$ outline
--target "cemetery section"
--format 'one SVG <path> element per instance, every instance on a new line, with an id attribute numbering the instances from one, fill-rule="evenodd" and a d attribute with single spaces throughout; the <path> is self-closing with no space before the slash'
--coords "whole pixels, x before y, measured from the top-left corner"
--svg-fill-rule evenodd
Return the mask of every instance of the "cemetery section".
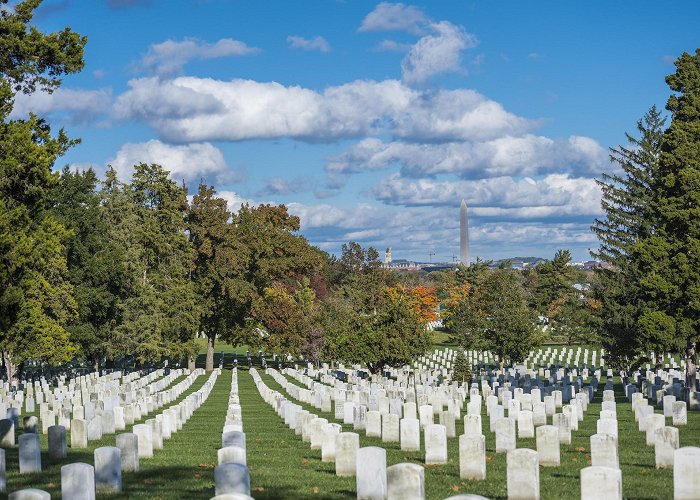
<path id="1" fill-rule="evenodd" d="M 208 498 L 234 493 L 240 498 L 445 498 L 461 494 L 477 494 L 487 498 L 667 498 L 673 491 L 677 498 L 693 498 L 700 438 L 700 418 L 678 399 L 684 389 L 682 373 L 672 359 L 664 370 L 615 373 L 604 366 L 604 352 L 592 349 L 547 348 L 533 351 L 523 364 L 498 371 L 488 353 L 467 352 L 476 376 L 471 386 L 450 381 L 456 350 L 448 347 L 419 358 L 412 365 L 371 376 L 359 366 L 254 367 L 191 372 L 157 370 L 143 376 L 113 374 L 60 380 L 55 388 L 44 381 L 20 387 L 2 387 L 1 421 L 6 492 L 11 493 L 32 488 L 65 498 L 82 498 L 86 488 L 100 498 Z"/>

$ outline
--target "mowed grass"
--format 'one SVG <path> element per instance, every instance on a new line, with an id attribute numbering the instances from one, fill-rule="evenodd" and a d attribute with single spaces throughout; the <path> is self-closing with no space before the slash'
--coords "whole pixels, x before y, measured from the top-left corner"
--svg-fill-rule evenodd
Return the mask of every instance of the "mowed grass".
<path id="1" fill-rule="evenodd" d="M 244 427 L 248 436 L 248 461 L 251 466 L 252 495 L 256 498 L 319 498 L 338 499 L 355 497 L 355 478 L 339 478 L 334 476 L 334 464 L 320 462 L 320 450 L 314 450 L 283 423 L 270 406 L 264 405 L 248 373 L 240 372 L 239 383 L 244 419 Z M 629 403 L 624 398 L 621 385 L 617 385 L 620 463 L 623 476 L 623 493 L 625 498 L 646 499 L 672 498 L 673 476 L 672 470 L 657 470 L 655 466 L 654 449 L 645 445 L 645 433 L 639 432 Z M 482 420 L 486 435 L 487 477 L 486 481 L 462 481 L 459 477 L 458 438 L 448 438 L 448 464 L 425 467 L 426 494 L 428 499 L 442 499 L 462 493 L 478 494 L 491 499 L 507 498 L 506 479 L 506 453 L 495 453 L 495 435 L 488 431 L 488 418 L 483 404 Z M 540 468 L 541 495 L 543 499 L 567 499 L 580 497 L 579 473 L 581 468 L 590 465 L 590 436 L 596 433 L 596 423 L 601 407 L 604 378 L 596 395 L 577 431 L 573 431 L 571 445 L 561 445 L 561 466 Z M 381 443 L 381 439 L 365 437 L 364 431 L 357 431 L 360 435 L 360 446 L 383 446 L 387 451 L 387 465 L 404 462 L 424 463 L 424 452 L 402 452 L 398 443 Z M 688 426 L 680 426 L 681 446 L 700 446 L 700 415 L 691 413 Z M 335 420 L 333 413 L 324 413 L 308 405 L 301 405 L 330 422 L 343 423 Z M 259 372 L 269 387 L 286 394 L 272 377 Z M 517 443 L 518 447 L 536 449 L 535 439 L 519 439 Z M 463 420 L 457 423 L 457 435 L 463 434 Z M 343 425 L 343 430 L 352 432 L 352 425 Z M 256 435 L 259 429 L 263 436 Z"/>
<path id="2" fill-rule="evenodd" d="M 251 476 L 251 495 L 257 499 L 346 499 L 355 497 L 355 478 L 336 478 L 334 463 L 322 463 L 320 450 L 311 450 L 261 398 L 247 369 L 239 369 L 239 392 L 247 444 L 247 458 Z M 154 450 L 154 458 L 140 461 L 140 472 L 123 474 L 123 492 L 119 494 L 98 494 L 99 498 L 207 499 L 214 496 L 214 470 L 226 413 L 231 377 L 231 369 L 226 369 L 218 379 L 208 399 L 170 440 L 164 441 L 164 450 Z M 646 447 L 644 433 L 638 431 L 630 405 L 624 398 L 621 385 L 617 385 L 620 459 L 623 477 L 623 491 L 625 498 L 645 499 L 672 498 L 673 474 L 671 470 L 655 470 L 653 447 Z M 506 498 L 506 454 L 495 452 L 495 436 L 488 431 L 488 418 L 483 404 L 482 420 L 485 431 L 487 452 L 487 479 L 483 481 L 461 481 L 459 475 L 458 438 L 448 438 L 448 464 L 425 467 L 426 498 L 441 499 L 461 493 L 476 493 L 491 499 Z M 561 467 L 539 468 L 542 499 L 567 499 L 580 497 L 579 473 L 590 461 L 590 436 L 596 432 L 596 421 L 600 411 L 604 379 L 578 431 L 572 432 L 572 445 L 561 445 Z M 43 473 L 20 476 L 18 472 L 17 448 L 6 450 L 8 492 L 31 487 L 45 489 L 56 499 L 60 494 L 60 466 L 75 462 L 94 463 L 93 452 L 97 446 L 114 446 L 115 436 L 111 435 L 91 444 L 87 450 L 68 450 L 68 459 L 52 460 L 48 457 L 46 436 L 41 435 Z M 367 437 L 359 430 L 361 446 L 383 446 L 387 451 L 387 465 L 404 462 L 423 464 L 425 452 L 402 452 L 398 443 L 384 444 L 380 439 Z M 689 425 L 680 427 L 680 446 L 700 446 L 700 414 L 688 413 Z M 289 397 L 273 378 L 258 370 L 267 385 Z M 199 377 L 181 399 L 200 388 L 208 378 L 208 374 Z M 535 439 L 517 439 L 518 447 L 536 449 Z M 307 405 L 301 406 L 335 423 L 334 415 L 321 412 Z M 463 434 L 463 423 L 457 422 L 457 434 Z M 343 431 L 352 431 L 352 425 L 343 425 Z"/>
<path id="3" fill-rule="evenodd" d="M 217 451 L 221 444 L 221 433 L 224 424 L 231 378 L 231 372 L 227 371 L 218 378 L 208 399 L 170 440 L 164 440 L 164 450 L 154 450 L 154 459 L 140 459 L 140 471 L 122 474 L 122 494 L 97 493 L 100 498 L 133 498 L 156 499 L 212 498 L 214 490 L 213 468 L 217 459 Z M 116 438 L 114 434 L 104 436 L 101 440 L 89 442 L 88 449 L 70 449 L 70 431 L 67 431 L 68 455 L 67 459 L 51 459 L 48 454 L 47 435 L 41 435 L 42 459 L 42 473 L 19 475 L 18 448 L 6 449 L 7 491 L 11 492 L 25 488 L 38 488 L 50 492 L 53 498 L 60 498 L 60 470 L 63 465 L 78 462 L 94 464 L 94 449 L 101 446 L 115 446 Z M 208 379 L 209 373 L 198 377 L 189 389 L 174 402 L 147 416 L 137 423 L 142 423 L 201 388 Z M 131 432 L 131 425 L 126 430 L 121 432 Z M 181 376 L 171 386 L 181 381 Z"/>

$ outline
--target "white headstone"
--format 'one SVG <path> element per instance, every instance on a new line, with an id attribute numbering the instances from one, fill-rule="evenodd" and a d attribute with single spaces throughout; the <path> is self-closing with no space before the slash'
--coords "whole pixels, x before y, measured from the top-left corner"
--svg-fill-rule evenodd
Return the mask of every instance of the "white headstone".
<path id="1" fill-rule="evenodd" d="M 138 437 L 138 455 L 139 459 L 146 458 L 153 458 L 153 446 L 152 431 L 150 426 L 146 424 L 138 424 L 133 426 L 133 433 Z"/>
<path id="2" fill-rule="evenodd" d="M 673 500 L 697 500 L 700 496 L 700 447 L 684 447 L 676 450 L 674 454 L 673 481 L 674 487 Z"/>
<path id="3" fill-rule="evenodd" d="M 559 435 L 560 443 L 565 444 L 571 444 L 571 434 L 570 419 L 569 415 L 562 413 L 558 413 L 553 416 L 553 425 L 559 429 Z"/>
<path id="4" fill-rule="evenodd" d="M 418 419 L 412 418 L 403 418 L 400 422 L 400 446 L 402 451 L 420 451 L 420 424 Z"/>
<path id="5" fill-rule="evenodd" d="M 382 414 L 382 443 L 400 442 L 400 417 L 396 414 L 390 413 Z"/>
<path id="6" fill-rule="evenodd" d="M 227 447 L 221 448 L 217 451 L 218 465 L 226 463 L 237 463 L 243 465 L 247 465 L 246 449 L 239 446 L 231 446 Z"/>
<path id="7" fill-rule="evenodd" d="M 533 420 L 533 415 L 532 411 L 526 410 L 520 410 L 518 414 L 517 426 L 518 434 L 518 438 L 531 438 L 535 437 L 535 432 Z"/>
<path id="8" fill-rule="evenodd" d="M 486 476 L 485 441 L 485 436 L 481 435 L 469 435 L 464 434 L 459 437 L 460 479 L 469 479 L 484 480 Z"/>
<path id="9" fill-rule="evenodd" d="M 324 462 L 335 462 L 335 449 L 337 436 L 342 432 L 342 427 L 340 424 L 332 423 L 327 423 L 322 427 L 323 437 L 321 450 L 322 460 Z"/>
<path id="10" fill-rule="evenodd" d="M 387 468 L 387 500 L 425 500 L 425 491 L 424 468 L 418 464 L 410 463 L 398 463 Z"/>
<path id="11" fill-rule="evenodd" d="M 424 428 L 424 441 L 426 454 L 425 459 L 425 464 L 442 464 L 447 463 L 447 439 L 445 426 L 437 424 L 430 424 Z"/>
<path id="12" fill-rule="evenodd" d="M 516 436 L 515 421 L 510 418 L 501 418 L 495 423 L 496 443 L 496 453 L 507 452 L 516 448 Z"/>
<path id="13" fill-rule="evenodd" d="M 679 433 L 678 429 L 674 427 L 665 426 L 656 430 L 655 443 L 655 461 L 657 469 L 668 468 L 673 468 L 674 454 L 679 447 Z"/>
<path id="14" fill-rule="evenodd" d="M 646 437 L 646 442 L 647 446 L 654 446 L 656 438 L 656 430 L 665 427 L 665 417 L 661 414 L 652 414 L 645 417 Z"/>
<path id="15" fill-rule="evenodd" d="M 118 447 L 105 446 L 94 449 L 94 479 L 96 489 L 103 491 L 116 492 L 120 492 L 122 484 L 121 453 Z"/>
<path id="16" fill-rule="evenodd" d="M 619 468 L 619 458 L 618 453 L 617 438 L 610 434 L 595 434 L 590 437 L 591 461 L 592 466 L 614 468 Z"/>
<path id="17" fill-rule="evenodd" d="M 357 451 L 359 448 L 359 435 L 351 432 L 341 432 L 336 438 L 335 462 L 336 466 L 336 476 L 354 476 L 356 473 L 356 463 Z"/>
<path id="18" fill-rule="evenodd" d="M 481 419 L 481 415 L 464 415 L 464 435 L 473 436 L 479 436 L 483 435 Z"/>
<path id="19" fill-rule="evenodd" d="M 509 500 L 539 500 L 540 496 L 539 485 L 539 465 L 537 452 L 533 450 L 523 448 L 510 450 L 507 455 L 507 490 Z"/>
<path id="20" fill-rule="evenodd" d="M 356 492 L 358 500 L 384 500 L 387 495 L 387 480 L 386 449 L 379 447 L 364 447 L 357 450 L 356 459 Z"/>
<path id="21" fill-rule="evenodd" d="M 581 500 L 587 500 L 591 499 L 602 500 L 622 500 L 622 478 L 621 469 L 598 466 L 590 466 L 582 469 L 580 473 L 581 493 Z"/>
<path id="22" fill-rule="evenodd" d="M 673 403 L 672 412 L 672 422 L 674 426 L 681 425 L 687 425 L 687 407 L 685 401 L 677 401 Z"/>
<path id="23" fill-rule="evenodd" d="M 539 426 L 536 430 L 536 443 L 539 462 L 541 466 L 560 466 L 560 450 L 559 429 L 554 426 L 545 425 L 543 426 Z"/>
<path id="24" fill-rule="evenodd" d="M 73 463 L 61 467 L 61 498 L 64 500 L 95 500 L 95 478 L 93 466 L 85 463 Z"/>

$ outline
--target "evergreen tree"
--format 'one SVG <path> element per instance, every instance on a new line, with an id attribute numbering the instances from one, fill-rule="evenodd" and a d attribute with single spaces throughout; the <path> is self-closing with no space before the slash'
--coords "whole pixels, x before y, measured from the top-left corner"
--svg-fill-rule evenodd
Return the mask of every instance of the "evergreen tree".
<path id="1" fill-rule="evenodd" d="M 700 316 L 700 48 L 692 55 L 684 53 L 675 61 L 676 71 L 665 79 L 673 93 L 668 99 L 666 109 L 671 112 L 671 125 L 664 133 L 659 164 L 659 181 L 656 185 L 653 207 L 659 220 L 658 228 L 640 239 L 633 248 L 633 253 L 639 262 L 641 295 L 644 300 L 644 308 L 640 317 L 640 324 L 647 337 L 673 340 L 686 353 L 686 380 L 691 391 L 695 391 L 696 357 Z"/>
<path id="2" fill-rule="evenodd" d="M 472 367 L 464 353 L 464 350 L 460 348 L 455 359 L 452 376 L 452 380 L 460 382 L 468 387 L 471 383 L 473 375 L 472 371 Z"/>
<path id="3" fill-rule="evenodd" d="M 195 254 L 185 233 L 185 217 L 187 213 L 186 190 L 170 179 L 168 172 L 158 165 L 138 164 L 135 168 L 131 184 L 112 187 L 114 180 L 108 177 L 107 191 L 117 188 L 110 196 L 116 211 L 113 215 L 121 224 L 114 229 L 115 238 L 125 242 L 124 264 L 130 272 L 131 291 L 121 305 L 121 320 L 114 330 L 112 345 L 115 354 L 123 356 L 135 356 L 139 362 L 156 362 L 167 355 L 179 359 L 186 355 L 191 357 L 196 351 L 194 336 L 198 326 L 200 310 L 191 276 Z"/>
<path id="4" fill-rule="evenodd" d="M 576 278 L 576 269 L 571 265 L 571 254 L 569 250 L 557 250 L 552 260 L 543 262 L 536 267 L 537 278 L 534 293 L 534 298 L 538 313 L 551 320 L 556 313 L 557 307 L 566 302 L 573 296 L 578 294 L 574 286 Z"/>
<path id="5" fill-rule="evenodd" d="M 602 207 L 606 217 L 596 220 L 592 228 L 600 240 L 599 250 L 592 255 L 611 266 L 596 268 L 596 283 L 594 287 L 594 297 L 599 307 L 596 314 L 603 345 L 611 362 L 623 366 L 634 360 L 638 363 L 646 359 L 638 356 L 653 349 L 657 355 L 656 364 L 660 363 L 660 353 L 669 347 L 668 335 L 654 336 L 648 328 L 640 328 L 639 320 L 645 306 L 640 287 L 641 273 L 638 260 L 633 251 L 634 245 L 642 239 L 655 234 L 659 228 L 659 220 L 655 206 L 656 191 L 660 182 L 659 165 L 665 120 L 656 107 L 652 107 L 637 124 L 638 138 L 626 133 L 629 145 L 611 149 L 611 160 L 620 171 L 613 174 L 604 174 L 598 183 L 602 191 Z"/>

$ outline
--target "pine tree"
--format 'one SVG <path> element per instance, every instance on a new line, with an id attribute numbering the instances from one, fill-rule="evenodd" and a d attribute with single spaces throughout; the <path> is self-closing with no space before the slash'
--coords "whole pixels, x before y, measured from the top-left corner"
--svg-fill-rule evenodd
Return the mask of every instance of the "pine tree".
<path id="1" fill-rule="evenodd" d="M 138 164 L 135 168 L 131 183 L 121 186 L 109 172 L 105 190 L 112 213 L 107 216 L 115 222 L 112 228 L 113 238 L 124 245 L 124 264 L 128 271 L 130 288 L 120 306 L 121 317 L 114 329 L 111 345 L 114 355 L 133 356 L 140 362 L 158 362 L 162 357 L 169 356 L 179 359 L 186 355 L 191 356 L 196 350 L 194 336 L 199 324 L 200 309 L 191 276 L 194 262 L 194 252 L 185 232 L 185 217 L 187 213 L 186 190 L 170 179 L 168 172 L 158 165 Z"/>
<path id="2" fill-rule="evenodd" d="M 471 382 L 473 376 L 471 364 L 469 362 L 465 354 L 463 349 L 459 349 L 454 363 L 454 367 L 451 380 L 460 382 L 468 387 Z"/>
<path id="3" fill-rule="evenodd" d="M 653 207 L 659 220 L 658 228 L 640 239 L 634 246 L 633 253 L 639 262 L 641 295 L 646 306 L 639 320 L 650 335 L 673 339 L 686 353 L 686 381 L 691 391 L 695 391 L 696 356 L 700 318 L 700 48 L 692 55 L 684 53 L 675 61 L 676 71 L 665 79 L 673 93 L 668 99 L 666 109 L 671 112 L 671 125 L 664 133 L 659 164 L 659 181 L 656 185 Z"/>
<path id="4" fill-rule="evenodd" d="M 658 230 L 659 223 L 654 201 L 659 180 L 659 164 L 665 121 L 654 105 L 637 123 L 638 137 L 626 134 L 629 145 L 611 149 L 611 161 L 620 170 L 616 173 L 604 174 L 598 182 L 602 192 L 602 207 L 606 217 L 596 220 L 592 228 L 600 240 L 599 250 L 592 255 L 611 266 L 597 268 L 594 298 L 600 306 L 596 311 L 603 345 L 611 362 L 624 366 L 634 360 L 638 363 L 644 360 L 639 355 L 652 349 L 658 354 L 667 347 L 668 338 L 655 338 L 651 335 L 640 336 L 639 320 L 644 306 L 639 285 L 641 277 L 638 260 L 633 252 L 634 245 L 640 240 L 653 234 Z"/>

